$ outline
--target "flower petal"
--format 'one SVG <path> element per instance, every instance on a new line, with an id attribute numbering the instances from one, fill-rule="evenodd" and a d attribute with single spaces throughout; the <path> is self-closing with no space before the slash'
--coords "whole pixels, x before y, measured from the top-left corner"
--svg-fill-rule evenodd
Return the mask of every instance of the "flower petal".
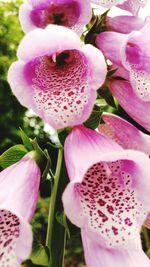
<path id="1" fill-rule="evenodd" d="M 0 258 L 1 266 L 15 267 L 20 266 L 20 264 L 28 258 L 31 252 L 32 244 L 32 233 L 31 228 L 29 224 L 35 211 L 38 194 L 41 173 L 39 168 L 36 162 L 28 154 L 21 159 L 21 160 L 0 172 L 0 187 L 2 188 L 0 196 Z"/>
<path id="2" fill-rule="evenodd" d="M 149 185 L 149 159 L 147 155 L 141 152 L 129 150 L 123 150 L 117 145 L 115 149 L 115 143 L 111 143 L 108 139 L 94 131 L 84 128 L 80 126 L 71 132 L 67 138 L 65 145 L 65 159 L 69 177 L 71 181 L 64 192 L 63 201 L 65 213 L 72 222 L 82 229 L 83 243 L 85 250 L 85 255 L 88 267 L 98 266 L 100 249 L 102 247 L 113 255 L 113 251 L 119 251 L 126 254 L 127 248 L 140 251 L 141 249 L 139 230 L 142 225 L 148 212 L 150 202 L 149 197 L 150 190 Z M 93 252 L 92 257 L 88 256 L 90 245 Z M 87 245 L 86 237 L 90 239 L 90 244 Z M 96 249 L 95 243 L 98 244 L 99 249 Z M 148 262 L 145 257 L 145 267 Z M 102 143 L 105 150 L 102 149 Z M 91 258 L 94 258 L 93 263 Z M 98 148 L 96 150 L 96 143 Z M 112 153 L 111 149 L 115 151 Z M 86 157 L 86 164 L 84 159 Z M 108 264 L 106 260 L 105 265 Z M 112 256 L 112 262 L 114 261 Z"/>
<path id="3" fill-rule="evenodd" d="M 48 123 L 56 129 L 80 124 L 87 120 L 91 113 L 96 97 L 96 90 L 103 84 L 107 72 L 105 60 L 103 55 L 97 48 L 87 45 L 80 47 L 80 38 L 73 32 L 69 29 L 59 26 L 50 25 L 45 30 L 37 29 L 26 35 L 20 46 L 18 54 L 20 55 L 21 60 L 13 64 L 10 68 L 8 75 L 8 80 L 12 88 L 13 92 L 22 104 L 31 109 L 41 117 L 44 121 Z M 30 51 L 30 41 L 34 41 L 37 40 L 36 45 L 33 50 Z M 57 37 L 54 42 L 53 40 L 54 32 Z M 26 53 L 28 50 L 29 54 Z"/>
<path id="4" fill-rule="evenodd" d="M 105 123 L 100 124 L 99 129 L 100 132 L 106 135 L 115 141 L 124 148 L 127 149 L 132 149 L 142 151 L 150 155 L 150 136 L 147 135 L 143 133 L 127 121 L 113 114 L 109 113 L 103 113 L 102 118 L 103 122 Z"/>
<path id="5" fill-rule="evenodd" d="M 82 126 L 78 126 L 77 128 L 76 126 L 68 136 L 65 142 L 64 148 L 65 150 L 65 158 L 67 169 L 69 176 L 70 180 L 74 180 L 75 179 L 81 182 L 83 176 L 89 167 L 99 160 L 99 158 L 103 155 L 101 154 L 109 153 L 114 154 L 114 151 L 122 151 L 122 148 L 116 143 L 110 139 L 105 136 L 98 133 L 94 131 L 94 135 L 92 130 L 88 129 Z M 93 151 L 93 153 L 90 152 Z"/>
<path id="6" fill-rule="evenodd" d="M 119 3 L 118 7 L 128 11 L 132 13 L 134 15 L 138 15 L 138 14 L 140 7 L 144 7 L 146 5 L 147 1 L 147 0 L 140 1 L 136 0 L 126 0 L 128 1 L 124 1 L 124 3 L 120 5 Z"/>
<path id="7" fill-rule="evenodd" d="M 148 258 L 142 250 L 142 248 L 136 249 L 137 248 L 132 249 L 128 249 L 128 248 L 123 250 L 119 249 L 108 249 L 104 248 L 102 244 L 98 243 L 97 240 L 96 235 L 94 240 L 91 240 L 91 236 L 89 236 L 89 234 L 86 230 L 86 229 L 81 230 L 82 235 L 82 239 L 84 248 L 84 252 L 86 261 L 88 267 L 100 267 L 98 266 L 105 267 L 110 267 L 108 266 L 115 267 L 144 267 L 148 267 L 150 266 L 150 262 Z"/>
<path id="8" fill-rule="evenodd" d="M 42 56 L 46 54 L 53 55 L 51 54 L 59 53 L 65 50 L 76 49 L 80 48 L 80 40 L 78 36 L 74 32 L 69 29 L 65 27 L 54 25 L 50 25 L 45 29 L 36 29 L 33 31 L 29 33 L 24 37 L 19 46 L 17 54 L 19 59 L 24 61 L 27 62 L 37 57 Z M 36 44 L 37 45 L 33 45 L 33 41 L 34 39 L 34 44 Z"/>
<path id="9" fill-rule="evenodd" d="M 20 7 L 19 16 L 21 24 L 23 29 L 26 33 L 32 30 L 37 27 L 40 28 L 44 28 L 50 24 L 54 24 L 63 26 L 68 27 L 74 30 L 80 35 L 81 35 L 83 31 L 83 27 L 89 22 L 92 16 L 92 11 L 89 0 L 82 1 L 80 0 L 69 1 L 67 0 L 59 0 L 55 1 L 55 3 L 51 0 L 47 1 L 43 0 L 41 1 L 29 1 L 29 4 L 24 4 Z"/>
<path id="10" fill-rule="evenodd" d="M 118 4 L 122 4 L 125 0 L 91 0 L 92 3 L 102 6 L 108 8 L 112 8 L 110 7 L 114 6 Z"/>
<path id="11" fill-rule="evenodd" d="M 115 64 L 119 66 L 122 66 L 126 58 L 125 51 L 126 44 L 129 36 L 121 33 L 109 32 L 103 32 L 99 34 L 96 39 L 96 44 L 99 49 L 103 52 L 105 56 Z"/>
<path id="12" fill-rule="evenodd" d="M 89 62 L 90 72 L 89 74 L 91 81 L 90 83 L 92 88 L 97 90 L 104 82 L 106 77 L 107 72 L 106 63 L 103 55 L 98 49 L 93 46 L 88 44 L 89 45 L 84 45 L 82 48 L 82 50 L 84 54 L 88 60 Z"/>
<path id="13" fill-rule="evenodd" d="M 125 81 L 115 80 L 110 83 L 109 88 L 114 96 L 117 98 L 120 104 L 127 113 L 137 122 L 141 125 L 147 130 L 150 131 L 150 119 L 149 115 L 150 111 L 150 102 L 143 101 L 143 100 L 138 97 L 128 81 Z M 125 77 L 123 75 L 124 71 L 126 74 L 126 71 L 122 69 L 121 70 L 122 74 L 121 77 Z M 146 109 L 146 113 L 145 111 Z"/>
<path id="14" fill-rule="evenodd" d="M 113 31 L 115 32 L 127 34 L 131 32 L 131 31 L 140 30 L 144 25 L 144 21 L 143 19 L 136 16 L 128 16 L 122 15 L 124 16 L 107 17 L 106 18 L 106 24 L 107 28 L 109 31 Z"/>
<path id="15" fill-rule="evenodd" d="M 26 260 L 29 256 L 31 252 L 32 246 L 32 233 L 30 225 L 21 217 L 19 217 L 15 214 L 9 211 L 10 210 L 3 209 L 0 205 L 0 258 L 1 266 L 15 267 L 19 267 L 22 262 Z"/>

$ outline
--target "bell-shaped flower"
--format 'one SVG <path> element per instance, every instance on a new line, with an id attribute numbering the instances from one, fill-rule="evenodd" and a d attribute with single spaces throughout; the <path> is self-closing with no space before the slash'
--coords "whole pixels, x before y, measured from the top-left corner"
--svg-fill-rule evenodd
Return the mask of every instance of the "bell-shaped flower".
<path id="1" fill-rule="evenodd" d="M 137 128 L 127 121 L 118 116 L 111 113 L 107 113 L 103 112 L 102 117 L 103 123 L 99 125 L 99 131 L 115 141 L 125 149 L 131 149 L 145 152 L 147 154 L 150 156 L 150 136 L 146 134 L 145 134 L 139 130 Z"/>
<path id="2" fill-rule="evenodd" d="M 87 267 L 142 267 L 146 267 L 150 266 L 150 262 L 147 256 L 142 252 L 140 237 L 140 229 L 148 212 L 150 204 L 149 193 L 150 195 L 149 178 L 149 168 L 150 160 L 145 153 L 133 150 L 126 150 L 106 136 L 95 131 L 87 129 L 82 126 L 79 126 L 74 128 L 67 138 L 65 144 L 65 157 L 66 165 L 70 181 L 63 195 L 63 201 L 65 212 L 71 222 L 81 228 L 82 239 Z"/>
<path id="3" fill-rule="evenodd" d="M 102 117 L 103 123 L 99 125 L 99 131 L 107 136 L 112 139 L 124 148 L 127 149 L 132 149 L 144 152 L 150 156 L 150 136 L 145 134 L 139 130 L 134 126 L 127 121 L 123 119 L 118 116 L 111 113 L 103 113 Z M 149 213 L 144 223 L 144 225 L 148 228 L 150 228 L 150 213 Z"/>
<path id="4" fill-rule="evenodd" d="M 26 35 L 20 45 L 18 51 L 18 56 L 19 60 L 11 65 L 8 74 L 8 80 L 11 86 L 13 92 L 22 105 L 32 109 L 36 113 L 46 122 L 48 123 L 56 129 L 80 124 L 88 118 L 92 110 L 96 95 L 96 91 L 103 83 L 105 79 L 107 71 L 104 57 L 98 49 L 91 45 L 81 45 L 80 39 L 74 31 L 62 26 L 51 25 L 44 29 L 36 29 Z"/>
<path id="5" fill-rule="evenodd" d="M 108 86 L 113 96 L 115 96 L 119 103 L 126 112 L 137 122 L 147 130 L 150 131 L 150 115 L 149 117 L 150 111 L 150 101 L 144 101 L 140 98 L 139 98 L 135 92 L 135 91 L 130 83 L 129 78 L 129 72 L 125 70 L 126 69 L 120 67 L 114 74 L 114 76 L 118 76 L 125 79 L 126 80 L 121 80 L 113 79 L 109 79 L 108 84 Z M 113 65 L 113 69 L 117 68 Z"/>
<path id="6" fill-rule="evenodd" d="M 125 15 L 123 16 L 119 16 L 111 17 L 107 16 L 106 19 L 106 26 L 108 31 L 113 31 L 115 32 L 127 34 L 131 32 L 136 30 L 136 31 L 141 29 L 144 26 L 145 22 L 143 19 L 136 16 L 129 16 Z"/>
<path id="7" fill-rule="evenodd" d="M 105 32 L 100 34 L 97 38 L 96 42 L 98 47 L 102 50 L 106 57 L 112 61 L 115 65 L 122 66 L 129 71 L 129 75 L 130 81 L 134 91 L 138 98 L 146 102 L 150 102 L 150 45 L 149 47 L 150 39 L 150 21 L 148 20 L 143 28 L 139 31 L 134 31 L 129 34 L 124 34 L 113 32 Z"/>
<path id="8" fill-rule="evenodd" d="M 127 0 L 122 3 L 124 4 L 119 4 L 118 7 L 122 9 L 126 10 L 130 12 L 134 15 L 138 15 L 138 13 L 140 9 L 141 8 L 145 7 L 146 3 L 147 5 L 148 0 Z"/>
<path id="9" fill-rule="evenodd" d="M 110 8 L 114 6 L 116 6 L 122 9 L 126 10 L 130 12 L 134 15 L 137 15 L 139 11 L 140 8 L 145 6 L 146 5 L 148 0 L 91 0 L 92 3 L 108 8 Z"/>
<path id="10" fill-rule="evenodd" d="M 126 0 L 91 0 L 91 3 L 99 5 L 106 8 L 110 8 L 119 4 L 125 3 L 123 2 Z"/>
<path id="11" fill-rule="evenodd" d="M 0 266 L 7 267 L 20 267 L 22 262 L 26 260 L 29 256 L 31 252 L 32 246 L 32 232 L 31 227 L 29 223 L 31 220 L 35 210 L 37 200 L 41 173 L 40 169 L 35 161 L 32 157 L 32 154 L 27 154 L 18 162 L 12 165 L 4 170 L 0 172 L 0 237 Z"/>
<path id="12" fill-rule="evenodd" d="M 80 35 L 81 35 L 83 31 L 83 27 L 89 22 L 92 16 L 92 11 L 91 7 L 90 2 L 89 0 L 54 0 L 56 1 L 50 0 L 28 0 L 28 2 L 21 5 L 19 12 L 19 18 L 23 29 L 25 33 L 26 33 L 38 27 L 39 28 L 44 28 L 50 24 L 54 24 L 63 26 L 68 27 L 74 30 Z"/>

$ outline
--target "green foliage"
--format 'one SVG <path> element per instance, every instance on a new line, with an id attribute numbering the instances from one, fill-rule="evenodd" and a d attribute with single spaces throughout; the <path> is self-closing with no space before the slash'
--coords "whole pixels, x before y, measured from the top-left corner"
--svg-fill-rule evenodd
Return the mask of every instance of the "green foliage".
<path id="1" fill-rule="evenodd" d="M 30 259 L 33 264 L 47 267 L 48 265 L 49 258 L 47 253 L 47 249 L 43 246 L 41 244 L 37 244 L 33 246 L 32 254 L 31 255 Z"/>
<path id="2" fill-rule="evenodd" d="M 0 72 L 3 78 L 6 78 L 9 65 L 15 60 L 16 56 L 16 50 L 19 43 L 23 35 L 23 33 L 20 26 L 19 27 L 18 14 L 18 9 L 20 5 L 23 2 L 20 0 L 15 0 L 17 1 L 1 2 L 0 3 L 0 16 L 1 20 L 0 31 L 0 61 L 1 63 L 0 68 Z"/>
<path id="3" fill-rule="evenodd" d="M 19 144 L 21 145 L 18 144 L 13 146 L 7 150 L 1 155 L 0 156 L 0 165 L 2 168 L 6 168 L 17 162 L 28 152 L 23 145 Z"/>
<path id="4" fill-rule="evenodd" d="M 22 133 L 20 133 L 22 140 L 22 141 L 25 147 L 28 151 L 32 151 L 33 150 L 33 146 L 31 140 L 30 139 L 22 129 L 20 127 L 20 132 Z"/>

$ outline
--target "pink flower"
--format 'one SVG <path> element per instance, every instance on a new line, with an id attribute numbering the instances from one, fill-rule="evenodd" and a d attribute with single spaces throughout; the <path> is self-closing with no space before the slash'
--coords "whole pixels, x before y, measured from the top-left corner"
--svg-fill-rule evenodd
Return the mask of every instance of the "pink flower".
<path id="1" fill-rule="evenodd" d="M 134 126 L 127 121 L 123 119 L 116 115 L 109 113 L 103 113 L 102 118 L 102 119 L 104 123 L 100 124 L 99 129 L 99 131 L 115 141 L 125 149 L 132 149 L 145 152 L 146 154 L 150 155 L 150 136 L 143 133 Z"/>
<path id="2" fill-rule="evenodd" d="M 19 267 L 23 261 L 29 257 L 32 247 L 32 232 L 29 223 L 30 222 L 36 207 L 36 202 L 38 197 L 38 193 L 40 180 L 40 170 L 38 166 L 30 154 L 28 154 L 15 164 L 7 168 L 0 173 L 0 186 L 1 190 L 0 197 L 0 265 L 2 266 L 15 267 Z"/>
<path id="3" fill-rule="evenodd" d="M 150 50 L 150 45 L 149 47 L 150 39 L 150 24 L 149 19 L 144 27 L 139 31 L 134 31 L 129 34 L 124 34 L 112 32 L 105 32 L 100 34 L 97 38 L 96 42 L 98 47 L 102 50 L 106 57 L 110 59 L 113 63 L 119 66 L 123 66 L 127 70 L 129 71 L 129 79 L 134 92 L 137 97 L 145 102 L 145 103 L 150 101 L 150 56 L 149 58 Z"/>
<path id="4" fill-rule="evenodd" d="M 150 131 L 150 115 L 149 117 L 150 111 L 150 101 L 144 101 L 136 95 L 135 91 L 131 85 L 129 81 L 129 72 L 125 70 L 126 69 L 120 67 L 114 74 L 114 76 L 119 76 L 127 80 L 118 80 L 112 79 L 108 81 L 108 85 L 111 92 L 117 99 L 119 103 L 128 114 L 137 122 L 147 130 Z M 113 66 L 114 70 L 117 66 Z"/>
<path id="5" fill-rule="evenodd" d="M 132 13 L 134 15 L 138 15 L 139 10 L 140 8 L 145 6 L 147 4 L 148 0 L 127 0 L 123 2 L 123 4 L 118 5 L 118 7 L 128 11 Z"/>
<path id="6" fill-rule="evenodd" d="M 32 109 L 45 121 L 50 124 L 55 128 L 61 128 L 79 124 L 85 121 L 90 116 L 96 96 L 96 90 L 103 84 L 107 72 L 104 57 L 100 51 L 91 45 L 83 45 L 81 48 L 81 43 L 79 37 L 71 30 L 61 26 L 51 25 L 44 29 L 37 29 L 27 34 L 21 43 L 18 50 L 18 61 L 12 64 L 9 70 L 8 79 L 13 92 L 22 105 Z"/>
<path id="7" fill-rule="evenodd" d="M 54 0 L 56 1 L 50 0 L 42 0 L 38 1 L 32 0 L 28 0 L 28 3 L 23 4 L 20 8 L 19 15 L 20 21 L 23 29 L 26 33 L 38 27 L 39 28 L 44 28 L 48 25 L 51 24 L 55 24 L 65 26 L 70 28 L 74 30 L 79 34 L 82 34 L 83 30 L 83 28 L 90 20 L 92 16 L 92 11 L 89 0 Z"/>
<path id="8" fill-rule="evenodd" d="M 127 149 L 132 149 L 144 152 L 150 156 L 150 136 L 143 133 L 131 124 L 123 119 L 113 114 L 109 113 L 103 113 L 102 118 L 102 119 L 104 123 L 100 124 L 99 129 L 99 131 L 115 141 L 124 148 Z M 149 213 L 145 222 L 144 223 L 145 226 L 150 229 L 150 213 Z"/>
<path id="9" fill-rule="evenodd" d="M 114 7 L 112 6 L 117 6 L 122 9 L 126 10 L 130 12 L 134 15 L 137 15 L 140 8 L 145 6 L 146 5 L 148 0 L 91 0 L 92 3 L 97 4 L 104 7 L 109 8 Z"/>
<path id="10" fill-rule="evenodd" d="M 136 16 L 122 16 L 108 17 L 107 15 L 106 19 L 106 23 L 107 29 L 108 31 L 112 31 L 122 33 L 128 34 L 129 33 L 132 31 L 139 30 L 144 26 L 145 22 L 143 19 Z"/>
<path id="11" fill-rule="evenodd" d="M 82 237 L 87 267 L 115 267 L 146 267 L 150 266 L 150 261 L 142 250 L 139 231 L 142 225 L 148 212 L 150 203 L 149 194 L 150 194 L 149 181 L 149 164 L 150 160 L 146 154 L 142 152 L 131 150 L 125 150 L 112 140 L 107 137 L 92 130 L 80 126 L 74 128 L 67 138 L 65 144 L 65 159 L 70 181 L 63 195 L 63 200 L 65 212 L 71 222 L 81 228 Z"/>
<path id="12" fill-rule="evenodd" d="M 110 8 L 118 4 L 120 4 L 124 3 L 125 0 L 91 0 L 92 3 L 102 6 L 108 8 Z"/>

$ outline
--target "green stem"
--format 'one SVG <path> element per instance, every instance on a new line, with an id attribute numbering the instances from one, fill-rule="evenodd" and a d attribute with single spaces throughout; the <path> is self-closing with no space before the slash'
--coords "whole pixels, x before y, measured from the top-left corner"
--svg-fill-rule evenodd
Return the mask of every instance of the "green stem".
<path id="1" fill-rule="evenodd" d="M 51 195 L 49 211 L 48 222 L 47 234 L 46 241 L 46 246 L 49 248 L 50 254 L 51 257 L 51 253 L 52 239 L 53 227 L 55 212 L 55 208 L 57 193 L 59 181 L 60 174 L 61 170 L 63 155 L 63 149 L 59 149 L 57 163 L 56 171 L 54 181 L 54 183 L 52 187 L 52 191 Z"/>

